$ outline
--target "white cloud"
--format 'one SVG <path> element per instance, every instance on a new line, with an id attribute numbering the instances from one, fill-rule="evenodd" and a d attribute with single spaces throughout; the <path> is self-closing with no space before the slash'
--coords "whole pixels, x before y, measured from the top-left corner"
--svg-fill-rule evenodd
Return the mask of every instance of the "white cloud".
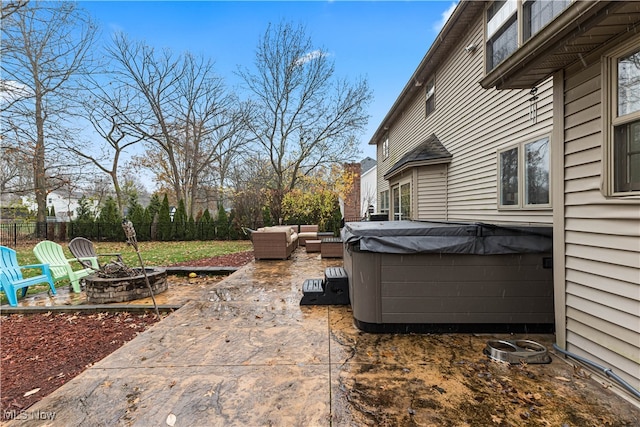
<path id="1" fill-rule="evenodd" d="M 320 50 L 314 50 L 304 55 L 296 60 L 295 64 L 299 66 L 303 65 L 306 63 L 318 58 L 329 55 L 327 53 L 323 52 Z"/>
<path id="2" fill-rule="evenodd" d="M 32 91 L 25 85 L 16 81 L 6 80 L 0 80 L 0 103 L 11 101 L 23 97 L 27 97 L 31 95 Z"/>
<path id="3" fill-rule="evenodd" d="M 435 23 L 433 28 L 436 32 L 440 32 L 450 17 L 457 6 L 459 1 L 455 1 L 449 6 L 450 7 L 443 12 L 442 12 L 440 20 Z"/>

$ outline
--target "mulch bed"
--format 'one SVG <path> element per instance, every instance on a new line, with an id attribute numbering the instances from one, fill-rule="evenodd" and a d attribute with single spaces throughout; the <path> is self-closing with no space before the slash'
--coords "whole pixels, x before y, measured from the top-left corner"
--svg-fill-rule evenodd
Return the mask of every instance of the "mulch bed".
<path id="1" fill-rule="evenodd" d="M 35 403 L 123 345 L 158 321 L 154 314 L 112 313 L 51 313 L 23 315 L 17 314 L 0 317 L 0 420 L 11 418 Z M 178 266 L 215 266 L 240 267 L 253 260 L 253 250 L 222 256 L 176 264 Z"/>

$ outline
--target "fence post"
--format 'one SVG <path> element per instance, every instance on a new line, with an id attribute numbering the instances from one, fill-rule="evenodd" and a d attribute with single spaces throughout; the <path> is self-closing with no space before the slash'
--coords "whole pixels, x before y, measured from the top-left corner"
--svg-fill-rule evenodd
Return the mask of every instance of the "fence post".
<path id="1" fill-rule="evenodd" d="M 13 235 L 14 239 L 14 248 L 17 248 L 17 223 L 14 223 L 14 231 Z"/>

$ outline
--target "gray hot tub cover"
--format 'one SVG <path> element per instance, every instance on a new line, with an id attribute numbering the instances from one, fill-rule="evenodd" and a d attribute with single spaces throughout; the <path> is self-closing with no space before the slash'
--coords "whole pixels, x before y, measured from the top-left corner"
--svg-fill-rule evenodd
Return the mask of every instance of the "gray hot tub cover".
<path id="1" fill-rule="evenodd" d="M 491 254 L 552 253 L 552 226 L 512 225 L 500 225 L 480 223 L 400 221 L 381 221 L 346 223 L 342 230 L 342 238 L 345 245 L 356 250 L 383 253 L 401 254 L 422 253 L 467 254 L 487 255 Z"/>

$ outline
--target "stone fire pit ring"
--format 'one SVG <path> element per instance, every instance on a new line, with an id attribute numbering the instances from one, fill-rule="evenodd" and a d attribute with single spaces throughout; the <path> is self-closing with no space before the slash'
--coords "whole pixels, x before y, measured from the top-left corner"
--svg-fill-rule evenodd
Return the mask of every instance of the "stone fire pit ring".
<path id="1" fill-rule="evenodd" d="M 85 278 L 86 295 L 89 303 L 99 304 L 125 302 L 150 297 L 151 294 L 145 280 L 145 276 L 140 268 L 136 268 L 137 275 L 130 277 L 123 277 L 103 278 L 96 275 L 90 275 Z M 146 268 L 145 270 L 152 290 L 155 296 L 167 290 L 168 285 L 166 275 L 166 270 L 159 268 Z"/>

